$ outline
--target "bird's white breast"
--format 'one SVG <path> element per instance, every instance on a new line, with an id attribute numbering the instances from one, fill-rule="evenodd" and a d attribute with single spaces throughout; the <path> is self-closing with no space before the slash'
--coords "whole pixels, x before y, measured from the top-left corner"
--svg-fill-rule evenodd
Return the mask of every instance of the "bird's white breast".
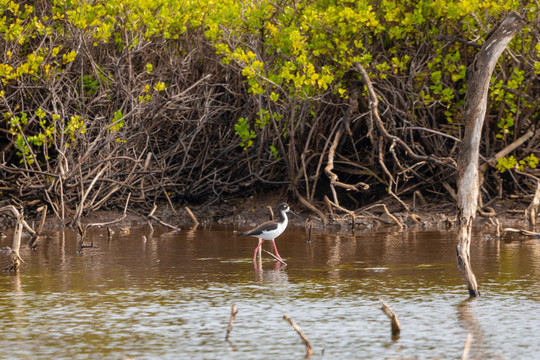
<path id="1" fill-rule="evenodd" d="M 262 231 L 259 237 L 265 240 L 273 240 L 280 235 L 281 235 L 286 228 L 288 224 L 288 219 L 285 215 L 285 220 L 281 223 L 278 222 L 278 224 L 277 228 L 275 228 L 269 231 Z"/>

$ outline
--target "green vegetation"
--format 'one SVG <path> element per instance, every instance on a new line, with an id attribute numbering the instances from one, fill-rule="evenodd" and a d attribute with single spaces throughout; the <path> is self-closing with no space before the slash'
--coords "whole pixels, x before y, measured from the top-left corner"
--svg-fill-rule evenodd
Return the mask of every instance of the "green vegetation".
<path id="1" fill-rule="evenodd" d="M 0 0 L 0 80 L 1 139 L 7 185 L 27 199 L 40 198 L 60 214 L 60 197 L 77 203 L 81 188 L 89 184 L 97 164 L 109 165 L 87 210 L 103 206 L 121 206 L 128 193 L 138 193 L 141 206 L 173 194 L 186 201 L 205 201 L 246 190 L 234 179 L 251 179 L 243 183 L 251 192 L 257 178 L 261 187 L 288 182 L 295 193 L 313 202 L 329 192 L 321 181 L 331 141 L 343 124 L 349 134 L 340 138 L 335 169 L 344 183 L 368 183 L 372 188 L 351 200 L 359 205 L 377 199 L 390 187 L 393 192 L 405 196 L 419 183 L 423 189 L 442 192 L 440 184 L 452 177 L 453 169 L 415 162 L 405 150 L 397 149 L 376 130 L 369 114 L 369 99 L 354 64 L 361 63 L 368 71 L 380 99 L 379 109 L 387 131 L 405 141 L 416 153 L 440 158 L 455 157 L 456 142 L 450 138 L 462 136 L 462 111 L 467 85 L 467 70 L 491 28 L 510 10 L 522 11 L 532 24 L 514 39 L 493 75 L 482 155 L 490 157 L 539 124 L 540 62 L 538 3 L 529 0 L 343 1 L 223 1 L 153 0 L 19 2 Z M 518 149 L 485 176 L 487 192 L 496 193 L 496 177 L 518 164 L 523 171 L 537 167 L 538 139 L 534 137 L 529 145 Z M 27 169 L 27 181 L 35 185 L 21 190 L 16 185 L 20 170 Z M 382 164 L 394 175 L 388 179 Z M 513 191 L 515 185 L 509 181 L 507 191 Z M 427 133 L 422 127 L 442 134 Z"/>
<path id="2" fill-rule="evenodd" d="M 537 157 L 532 153 L 531 154 L 518 162 L 513 156 L 509 156 L 508 158 L 504 157 L 498 159 L 497 167 L 502 174 L 507 170 L 516 168 L 520 171 L 524 171 L 525 168 L 534 169 L 538 166 L 539 161 Z"/>

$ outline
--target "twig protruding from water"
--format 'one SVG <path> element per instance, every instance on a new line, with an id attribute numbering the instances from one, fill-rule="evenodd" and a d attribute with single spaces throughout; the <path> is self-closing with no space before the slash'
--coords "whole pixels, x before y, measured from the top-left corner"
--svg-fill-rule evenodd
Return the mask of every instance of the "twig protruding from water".
<path id="1" fill-rule="evenodd" d="M 311 237 L 312 233 L 313 223 L 311 220 L 311 219 L 306 222 L 310 225 L 308 225 L 308 237 L 307 242 L 310 243 L 311 243 Z"/>
<path id="2" fill-rule="evenodd" d="M 188 206 L 185 206 L 184 208 L 192 220 L 194 224 L 194 225 L 196 228 L 199 224 L 199 222 L 196 217 Z"/>
<path id="3" fill-rule="evenodd" d="M 379 300 L 382 304 L 381 310 L 391 319 L 391 323 L 392 339 L 395 340 L 399 339 L 401 329 L 399 321 L 395 313 L 394 312 L 383 300 L 379 299 Z"/>
<path id="4" fill-rule="evenodd" d="M 496 235 L 498 239 L 500 239 L 502 234 L 501 233 L 501 225 L 499 221 L 496 217 L 490 217 L 489 220 L 496 228 Z"/>
<path id="5" fill-rule="evenodd" d="M 77 251 L 78 254 L 82 253 L 83 249 L 88 248 L 97 248 L 97 246 L 95 246 L 93 241 L 92 240 L 90 245 L 85 245 L 83 241 L 81 241 L 83 240 L 79 241 L 79 245 Z"/>
<path id="6" fill-rule="evenodd" d="M 294 329 L 298 334 L 304 343 L 304 344 L 306 348 L 306 357 L 311 357 L 312 351 L 312 346 L 309 340 L 303 333 L 298 325 L 290 318 L 285 314 L 284 313 L 283 318 L 283 319 L 287 321 Z"/>
<path id="7" fill-rule="evenodd" d="M 84 227 L 81 231 L 81 226 L 82 226 L 79 221 L 75 222 L 78 229 L 81 234 L 85 234 L 87 229 L 91 227 L 107 227 L 109 236 L 110 235 L 112 235 L 109 229 L 109 226 L 119 222 L 126 218 L 127 214 L 127 208 L 131 197 L 131 193 L 129 193 L 127 197 L 122 216 L 114 220 L 102 223 L 91 223 L 84 225 Z"/>
<path id="8" fill-rule="evenodd" d="M 154 213 L 157 209 L 157 205 L 154 204 L 152 211 L 147 215 L 148 218 L 158 222 L 160 224 L 164 226 L 172 229 L 173 230 L 178 231 L 182 230 L 180 228 L 167 223 L 163 221 L 155 216 L 154 217 Z"/>
<path id="9" fill-rule="evenodd" d="M 108 241 L 112 240 L 112 235 L 113 237 L 114 231 L 108 226 L 107 227 L 108 240 L 110 240 Z"/>
<path id="10" fill-rule="evenodd" d="M 382 204 L 383 207 L 386 213 L 394 222 L 399 227 L 399 231 L 403 231 L 403 225 L 394 215 L 390 213 L 386 205 L 384 204 Z"/>
<path id="11" fill-rule="evenodd" d="M 228 327 L 227 326 L 227 331 L 225 339 L 227 341 L 229 341 L 230 332 L 232 331 L 233 324 L 235 320 L 236 315 L 238 311 L 238 310 L 235 304 L 233 303 L 231 307 L 231 315 Z"/>

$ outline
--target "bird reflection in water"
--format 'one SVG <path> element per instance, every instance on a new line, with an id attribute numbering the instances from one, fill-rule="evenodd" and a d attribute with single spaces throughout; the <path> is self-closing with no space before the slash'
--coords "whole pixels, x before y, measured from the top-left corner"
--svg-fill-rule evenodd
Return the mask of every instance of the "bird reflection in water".
<path id="1" fill-rule="evenodd" d="M 288 275 L 286 271 L 287 265 L 282 263 L 279 261 L 275 261 L 272 269 L 263 269 L 262 262 L 260 258 L 254 264 L 255 276 L 255 280 L 259 282 L 271 283 L 280 284 L 288 284 Z"/>

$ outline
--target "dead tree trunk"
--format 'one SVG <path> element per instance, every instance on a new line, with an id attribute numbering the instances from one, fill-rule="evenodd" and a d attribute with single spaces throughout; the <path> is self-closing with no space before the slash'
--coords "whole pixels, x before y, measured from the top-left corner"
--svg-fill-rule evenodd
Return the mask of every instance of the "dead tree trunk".
<path id="1" fill-rule="evenodd" d="M 472 225 L 477 209 L 479 190 L 478 164 L 481 133 L 487 107 L 487 102 L 490 78 L 499 58 L 512 38 L 525 26 L 526 22 L 520 15 L 514 12 L 510 12 L 503 21 L 498 24 L 490 33 L 468 70 L 468 77 L 469 81 L 464 112 L 465 128 L 464 137 L 461 143 L 460 154 L 458 161 L 457 177 L 458 191 L 458 244 L 456 248 L 458 267 L 467 282 L 470 297 L 476 297 L 480 295 L 475 276 L 471 269 L 470 256 L 470 246 Z"/>
<path id="2" fill-rule="evenodd" d="M 540 206 L 540 181 L 537 181 L 536 185 L 537 185 L 536 189 L 535 194 L 531 203 L 525 212 L 526 217 L 528 220 L 532 231 L 535 231 L 536 221 L 537 216 L 538 214 L 538 210 Z"/>
<path id="3" fill-rule="evenodd" d="M 0 208 L 0 213 L 7 213 L 11 215 L 16 221 L 15 231 L 14 232 L 12 246 L 9 250 L 8 254 L 10 257 L 10 263 L 4 270 L 10 271 L 17 272 L 23 259 L 19 255 L 20 249 L 22 232 L 24 227 L 32 233 L 35 233 L 27 224 L 24 219 L 24 215 L 22 209 L 20 212 L 12 205 L 11 205 Z"/>

